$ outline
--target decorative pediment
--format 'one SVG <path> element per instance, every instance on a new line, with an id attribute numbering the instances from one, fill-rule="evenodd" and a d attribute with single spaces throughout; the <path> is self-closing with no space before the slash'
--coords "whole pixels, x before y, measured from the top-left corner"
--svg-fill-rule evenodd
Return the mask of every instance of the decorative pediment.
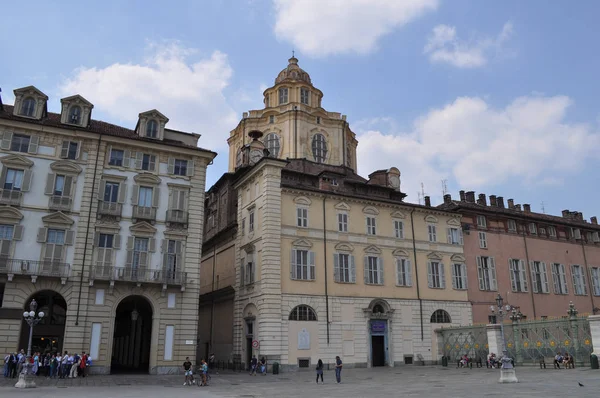
<path id="1" fill-rule="evenodd" d="M 299 205 L 303 205 L 310 206 L 312 202 L 311 201 L 308 197 L 303 196 L 299 196 L 294 198 L 294 202 Z"/>
<path id="2" fill-rule="evenodd" d="M 70 103 L 80 105 L 84 105 L 93 108 L 93 104 L 77 93 L 76 95 L 71 96 L 64 98 L 61 99 L 61 103 Z"/>
<path id="3" fill-rule="evenodd" d="M 16 154 L 11 154 L 0 158 L 0 162 L 6 166 L 12 166 L 20 168 L 31 168 L 34 164 L 34 162 L 24 156 Z"/>
<path id="4" fill-rule="evenodd" d="M 395 211 L 391 213 L 391 217 L 393 218 L 397 218 L 404 219 L 406 216 L 403 212 L 399 211 Z"/>
<path id="5" fill-rule="evenodd" d="M 168 229 L 164 231 L 164 233 L 165 237 L 182 238 L 188 237 L 188 233 L 187 229 L 168 228 Z"/>
<path id="6" fill-rule="evenodd" d="M 70 217 L 61 212 L 56 212 L 42 217 L 42 220 L 44 224 L 54 224 L 67 225 L 69 226 L 74 224 L 74 220 Z"/>
<path id="7" fill-rule="evenodd" d="M 350 252 L 354 250 L 354 247 L 351 245 L 352 244 L 340 242 L 342 243 L 338 243 L 335 247 L 336 251 L 345 251 Z"/>
<path id="8" fill-rule="evenodd" d="M 55 161 L 55 162 L 51 163 L 50 167 L 52 171 L 59 173 L 74 174 L 79 174 L 82 172 L 82 168 L 74 162 L 66 160 Z"/>
<path id="9" fill-rule="evenodd" d="M 163 114 L 157 110 L 156 109 L 152 109 L 152 110 L 147 111 L 139 114 L 139 118 L 153 118 L 158 119 L 163 122 L 165 123 L 169 121 L 169 119 Z"/>
<path id="10" fill-rule="evenodd" d="M 463 263 L 466 262 L 466 258 L 462 255 L 458 254 L 454 254 L 453 256 L 452 254 L 451 260 L 454 262 L 459 262 Z"/>
<path id="11" fill-rule="evenodd" d="M 155 234 L 158 230 L 153 226 L 147 222 L 143 221 L 133 225 L 129 228 L 131 232 L 135 233 L 150 234 Z"/>
<path id="12" fill-rule="evenodd" d="M 158 185 L 161 183 L 161 179 L 155 175 L 150 173 L 141 173 L 134 176 L 134 181 L 139 184 L 145 184 Z"/>
<path id="13" fill-rule="evenodd" d="M 457 218 L 450 218 L 447 222 L 448 225 L 453 226 L 460 227 L 461 225 L 460 220 Z"/>
<path id="14" fill-rule="evenodd" d="M 0 209 L 0 222 L 4 223 L 15 224 L 19 223 L 23 219 L 23 214 L 17 209 L 13 207 L 3 206 Z"/>
<path id="15" fill-rule="evenodd" d="M 307 248 L 311 248 L 312 247 L 312 243 L 308 240 L 304 239 L 300 239 L 296 240 L 291 244 L 295 247 Z"/>
<path id="16" fill-rule="evenodd" d="M 373 215 L 377 215 L 379 214 L 379 210 L 376 208 L 372 206 L 367 206 L 363 208 L 363 213 Z"/>
<path id="17" fill-rule="evenodd" d="M 425 221 L 429 223 L 437 223 L 438 221 L 438 220 L 435 216 L 431 215 L 427 215 L 425 218 Z"/>
<path id="18" fill-rule="evenodd" d="M 396 249 L 393 251 L 393 255 L 397 257 L 409 257 L 409 256 L 408 252 L 402 249 Z"/>
<path id="19" fill-rule="evenodd" d="M 438 253 L 434 252 L 430 252 L 427 256 L 428 259 L 432 260 L 436 260 L 441 261 L 443 259 L 441 255 Z"/>
<path id="20" fill-rule="evenodd" d="M 30 85 L 25 87 L 13 90 L 15 96 L 20 95 L 31 95 L 40 97 L 46 100 L 48 100 L 48 96 L 34 86 Z"/>
<path id="21" fill-rule="evenodd" d="M 337 210 L 346 211 L 350 211 L 351 208 L 350 207 L 347 203 L 343 202 L 340 202 L 336 204 L 335 207 Z"/>
<path id="22" fill-rule="evenodd" d="M 380 254 L 382 253 L 381 249 L 376 246 L 372 245 L 371 245 L 366 248 L 365 248 L 364 252 L 370 254 Z"/>

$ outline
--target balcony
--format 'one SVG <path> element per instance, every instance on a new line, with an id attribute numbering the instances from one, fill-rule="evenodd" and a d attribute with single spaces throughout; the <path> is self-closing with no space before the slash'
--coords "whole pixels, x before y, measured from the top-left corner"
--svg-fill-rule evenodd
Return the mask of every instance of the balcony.
<path id="1" fill-rule="evenodd" d="M 53 195 L 54 196 L 50 196 L 49 201 L 49 207 L 51 210 L 60 211 L 70 211 L 72 206 L 73 200 L 73 199 L 69 197 Z"/>
<path id="2" fill-rule="evenodd" d="M 134 205 L 133 208 L 133 213 L 132 217 L 136 220 L 142 220 L 154 222 L 156 219 L 156 208 L 152 207 L 147 207 Z"/>
<path id="3" fill-rule="evenodd" d="M 171 209 L 173 210 L 167 210 L 166 215 L 166 221 L 169 223 L 186 224 L 187 226 L 188 220 L 188 212 L 183 210 L 177 210 Z"/>
<path id="4" fill-rule="evenodd" d="M 33 282 L 35 283 L 38 277 L 60 278 L 62 283 L 64 285 L 70 274 L 70 264 L 53 261 L 38 261 L 2 258 L 0 256 L 0 274 L 7 275 L 10 282 L 15 275 L 30 276 Z"/>
<path id="5" fill-rule="evenodd" d="M 121 203 L 105 201 L 100 200 L 98 206 L 98 215 L 113 217 L 120 217 L 122 210 L 122 205 Z"/>
<path id="6" fill-rule="evenodd" d="M 90 281 L 93 285 L 93 280 L 99 280 L 110 281 L 112 287 L 115 281 L 128 282 L 139 284 L 153 284 L 162 285 L 164 291 L 169 286 L 180 286 L 182 291 L 185 289 L 187 273 L 164 270 L 149 269 L 145 267 L 141 268 L 106 266 L 96 266 L 91 269 Z"/>
<path id="7" fill-rule="evenodd" d="M 15 190 L 2 189 L 0 192 L 0 204 L 15 206 L 20 206 L 23 194 L 23 192 Z"/>

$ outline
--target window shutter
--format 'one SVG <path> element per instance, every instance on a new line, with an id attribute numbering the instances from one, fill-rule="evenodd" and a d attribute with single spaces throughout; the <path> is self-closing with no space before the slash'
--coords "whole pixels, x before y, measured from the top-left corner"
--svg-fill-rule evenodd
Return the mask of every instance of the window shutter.
<path id="1" fill-rule="evenodd" d="M 1 171 L 0 174 L 0 184 L 4 185 L 3 184 L 5 183 L 7 175 L 7 169 L 9 169 L 5 166 L 3 166 Z"/>
<path id="2" fill-rule="evenodd" d="M 22 240 L 23 234 L 23 228 L 25 228 L 21 225 L 15 225 L 13 229 L 13 235 L 12 240 L 17 241 L 18 241 Z"/>
<path id="3" fill-rule="evenodd" d="M 149 161 L 149 171 L 156 171 L 156 157 L 155 155 L 151 155 Z"/>
<path id="4" fill-rule="evenodd" d="M 452 228 L 447 228 L 447 243 L 451 244 L 453 243 L 452 240 Z"/>
<path id="5" fill-rule="evenodd" d="M 123 153 L 123 167 L 129 168 L 131 163 L 131 156 L 132 154 L 130 150 L 124 150 Z"/>
<path id="6" fill-rule="evenodd" d="M 479 284 L 479 289 L 481 290 L 485 290 L 485 283 L 484 278 L 483 265 L 482 258 L 479 256 L 476 257 L 477 261 L 478 276 Z"/>
<path id="7" fill-rule="evenodd" d="M 461 264 L 462 273 L 461 271 L 461 273 L 463 281 L 463 289 L 468 289 L 468 284 L 467 271 L 466 264 Z"/>
<path id="8" fill-rule="evenodd" d="M 149 252 L 154 253 L 156 250 L 156 239 L 154 238 L 150 238 L 149 241 Z"/>
<path id="9" fill-rule="evenodd" d="M 560 280 L 563 285 L 565 294 L 568 294 L 568 283 L 566 277 L 566 266 L 565 268 L 564 264 L 560 264 L 560 270 L 561 276 Z"/>
<path id="10" fill-rule="evenodd" d="M 117 199 L 118 203 L 122 204 L 125 203 L 126 199 L 126 195 L 127 187 L 124 181 L 119 184 L 118 191 L 118 197 Z"/>
<path id="11" fill-rule="evenodd" d="M 538 285 L 535 270 L 534 262 L 532 261 L 530 261 L 530 267 L 532 282 L 532 289 L 534 293 L 539 293 L 538 290 Z"/>
<path id="12" fill-rule="evenodd" d="M 53 195 L 54 191 L 54 187 L 56 174 L 50 173 L 47 176 L 45 190 L 45 194 L 48 195 Z"/>
<path id="13" fill-rule="evenodd" d="M 524 260 L 519 260 L 519 271 L 521 274 L 521 281 L 522 289 L 524 292 L 528 292 L 528 282 L 527 273 Z"/>
<path id="14" fill-rule="evenodd" d="M 194 175 L 195 163 L 193 160 L 188 160 L 187 163 L 187 176 L 191 177 Z"/>
<path id="15" fill-rule="evenodd" d="M 163 270 L 167 270 L 169 265 L 168 262 L 169 253 L 164 251 L 163 250 L 162 258 L 163 256 L 162 263 L 162 268 Z M 164 240 L 163 241 L 164 243 Z"/>
<path id="16" fill-rule="evenodd" d="M 368 260 L 368 256 L 365 256 L 364 259 L 364 280 L 365 284 L 369 284 L 369 275 Z"/>
<path id="17" fill-rule="evenodd" d="M 65 179 L 63 192 L 63 196 L 66 197 L 70 197 L 74 195 L 72 195 L 73 187 L 73 177 L 71 176 L 66 176 Z"/>
<path id="18" fill-rule="evenodd" d="M 133 257 L 134 239 L 136 239 L 132 236 L 129 236 L 127 240 L 127 250 L 126 263 L 126 267 L 132 267 L 133 261 Z"/>
<path id="19" fill-rule="evenodd" d="M 37 240 L 38 243 L 45 243 L 47 239 L 47 233 L 48 229 L 43 227 L 38 229 Z"/>
<path id="20" fill-rule="evenodd" d="M 132 195 L 132 199 L 131 201 L 133 205 L 138 205 L 139 201 L 139 185 L 135 184 L 133 186 Z"/>
<path id="21" fill-rule="evenodd" d="M 10 150 L 12 139 L 13 132 L 4 132 L 2 139 L 2 140 L 0 143 L 0 149 L 6 150 Z"/>
<path id="22" fill-rule="evenodd" d="M 144 155 L 143 152 L 137 151 L 138 152 L 134 152 L 134 168 L 139 170 L 140 169 L 142 168 L 143 158 Z"/>
<path id="23" fill-rule="evenodd" d="M 496 291 L 497 289 L 497 283 L 496 270 L 495 261 L 493 257 L 489 257 L 490 277 L 491 281 L 490 282 L 490 286 L 491 290 Z"/>
<path id="24" fill-rule="evenodd" d="M 542 287 L 544 292 L 547 293 L 549 292 L 548 281 L 546 263 L 541 262 L 542 268 Z"/>
<path id="25" fill-rule="evenodd" d="M 169 240 L 167 239 L 162 239 L 161 242 L 161 252 L 166 253 L 168 253 L 168 244 Z"/>
<path id="26" fill-rule="evenodd" d="M 431 288 L 433 287 L 433 277 L 432 266 L 431 262 L 429 262 L 427 263 L 428 269 L 428 287 Z"/>
<path id="27" fill-rule="evenodd" d="M 244 286 L 245 282 L 245 260 L 243 257 L 240 261 L 240 286 Z"/>
<path id="28" fill-rule="evenodd" d="M 121 247 L 121 236 L 120 234 L 117 234 L 113 235 L 113 248 L 117 250 L 119 250 Z"/>
<path id="29" fill-rule="evenodd" d="M 153 194 L 152 203 L 153 207 L 158 208 L 159 206 L 160 189 L 158 186 L 154 186 L 156 187 L 153 187 Z"/>
<path id="30" fill-rule="evenodd" d="M 104 200 L 104 194 L 106 186 L 106 180 L 102 179 L 101 179 L 99 184 L 96 187 L 97 199 L 100 200 Z"/>
<path id="31" fill-rule="evenodd" d="M 461 228 L 458 229 L 459 233 L 459 241 L 460 245 L 464 245 L 463 232 Z"/>
<path id="32" fill-rule="evenodd" d="M 439 265 L 440 272 L 441 288 L 445 289 L 446 288 L 445 273 L 444 264 L 440 262 Z"/>
<path id="33" fill-rule="evenodd" d="M 338 253 L 334 253 L 334 280 L 335 282 L 339 282 L 341 281 L 340 274 L 339 255 Z"/>
<path id="34" fill-rule="evenodd" d="M 402 273 L 403 275 L 402 266 L 402 261 L 400 258 L 396 258 L 396 284 L 398 285 L 402 285 Z"/>
<path id="35" fill-rule="evenodd" d="M 4 264 L 2 264 L 3 271 L 5 271 L 8 264 L 6 264 L 6 260 L 10 257 L 11 241 L 6 240 L 2 240 L 1 242 L 0 251 L 0 255 L 3 259 Z"/>
<path id="36" fill-rule="evenodd" d="M 509 258 L 508 263 L 509 261 L 509 272 L 511 284 L 511 288 L 513 292 L 516 292 L 517 290 L 515 275 L 514 276 L 515 271 L 513 263 L 513 260 Z"/>
<path id="37" fill-rule="evenodd" d="M 39 136 L 35 135 L 30 136 L 30 140 L 28 148 L 28 153 L 33 154 L 37 154 L 38 150 L 39 142 Z"/>
<path id="38" fill-rule="evenodd" d="M 352 283 L 356 283 L 356 272 L 355 257 L 352 255 L 349 256 L 350 266 L 350 282 Z"/>
<path id="39" fill-rule="evenodd" d="M 412 286 L 412 271 L 411 264 L 410 260 L 406 259 L 405 262 L 405 266 L 406 282 L 406 286 Z"/>
<path id="40" fill-rule="evenodd" d="M 378 271 L 378 283 L 381 285 L 385 284 L 384 283 L 384 268 L 383 259 L 382 257 L 378 257 L 377 259 Z"/>
<path id="41" fill-rule="evenodd" d="M 456 280 L 458 276 L 456 273 L 456 264 L 451 264 L 452 283 L 452 287 L 453 289 L 457 289 L 457 282 Z"/>
<path id="42" fill-rule="evenodd" d="M 583 294 L 586 295 L 587 295 L 587 288 L 586 273 L 583 266 L 580 266 L 581 277 L 582 281 L 583 289 Z"/>
<path id="43" fill-rule="evenodd" d="M 101 234 L 98 232 L 92 232 L 92 238 L 93 246 L 95 247 L 99 247 L 99 243 L 100 237 Z"/>
<path id="44" fill-rule="evenodd" d="M 308 252 L 309 268 L 309 276 L 310 280 L 315 280 L 316 278 L 315 265 L 315 252 L 311 251 Z"/>
<path id="45" fill-rule="evenodd" d="M 32 171 L 30 170 L 25 170 L 24 173 L 23 181 L 21 191 L 24 192 L 28 192 L 30 189 L 32 177 Z"/>
<path id="46" fill-rule="evenodd" d="M 576 294 L 577 294 L 577 279 L 576 277 L 574 265 L 570 265 L 572 279 L 573 287 L 573 293 Z"/>
<path id="47" fill-rule="evenodd" d="M 65 236 L 65 245 L 73 245 L 74 241 L 75 233 L 75 231 L 71 230 L 67 230 Z"/>
<path id="48" fill-rule="evenodd" d="M 78 141 L 77 143 L 76 158 L 77 159 L 81 158 L 80 157 L 80 155 L 82 147 L 82 141 Z"/>
<path id="49" fill-rule="evenodd" d="M 296 270 L 297 270 L 296 263 L 296 256 L 297 250 L 293 249 L 291 251 L 290 268 L 291 266 L 290 272 L 290 276 L 293 280 L 297 279 Z M 243 259 L 242 261 L 242 269 L 243 267 Z"/>
<path id="50" fill-rule="evenodd" d="M 171 157 L 169 157 L 168 160 L 168 168 L 167 170 L 168 174 L 174 174 L 174 169 L 175 159 Z"/>
<path id="51" fill-rule="evenodd" d="M 68 158 L 68 154 L 69 150 L 70 141 L 63 141 L 62 143 L 60 155 L 60 158 L 64 159 Z"/>

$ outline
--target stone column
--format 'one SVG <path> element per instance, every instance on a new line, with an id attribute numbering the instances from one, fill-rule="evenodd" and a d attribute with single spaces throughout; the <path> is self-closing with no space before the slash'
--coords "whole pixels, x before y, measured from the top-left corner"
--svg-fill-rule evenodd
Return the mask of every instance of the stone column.
<path id="1" fill-rule="evenodd" d="M 489 353 L 495 353 L 498 358 L 502 355 L 503 348 L 501 328 L 501 324 L 490 324 L 486 325 L 486 329 L 488 341 Z"/>
<path id="2" fill-rule="evenodd" d="M 592 315 L 588 317 L 590 329 L 591 338 L 592 338 L 593 351 L 592 353 L 600 357 L 600 315 Z"/>

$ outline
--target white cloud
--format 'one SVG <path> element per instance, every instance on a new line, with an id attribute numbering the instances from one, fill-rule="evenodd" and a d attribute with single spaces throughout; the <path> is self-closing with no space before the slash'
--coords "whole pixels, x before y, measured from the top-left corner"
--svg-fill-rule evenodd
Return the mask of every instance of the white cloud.
<path id="1" fill-rule="evenodd" d="M 424 53 L 429 55 L 430 61 L 436 63 L 447 63 L 459 68 L 475 68 L 484 66 L 492 55 L 499 56 L 503 50 L 503 44 L 513 35 L 513 27 L 511 22 L 507 22 L 496 38 L 483 37 L 466 41 L 459 38 L 455 27 L 442 24 L 434 27 L 431 35 L 424 49 Z"/>
<path id="2" fill-rule="evenodd" d="M 375 50 L 377 42 L 381 37 L 410 22 L 425 13 L 436 9 L 438 5 L 438 0 L 304 0 L 273 0 L 276 12 L 276 21 L 274 29 L 278 39 L 291 42 L 295 48 L 305 54 L 318 57 L 333 54 L 352 53 L 365 54 Z"/>
<path id="3" fill-rule="evenodd" d="M 138 64 L 126 64 L 116 63 L 102 68 L 90 67 L 82 67 L 74 71 L 73 75 L 64 81 L 59 88 L 62 95 L 81 94 L 95 105 L 95 112 L 100 112 L 118 120 L 122 124 L 134 127 L 140 112 L 156 108 L 170 119 L 167 127 L 201 134 L 199 146 L 214 150 L 225 146 L 228 133 L 237 123 L 236 114 L 224 96 L 223 91 L 228 85 L 233 73 L 226 54 L 217 51 L 194 62 L 187 61 L 197 55 L 196 51 L 172 43 L 165 45 L 151 45 L 148 50 L 149 54 L 145 62 Z"/>
<path id="4" fill-rule="evenodd" d="M 358 132 L 360 174 L 366 175 L 373 170 L 397 166 L 403 174 L 403 189 L 414 202 L 422 181 L 431 195 L 438 197 L 441 190 L 441 180 L 446 178 L 466 190 L 495 186 L 515 177 L 525 186 L 533 184 L 549 185 L 558 183 L 566 177 L 581 169 L 589 157 L 600 144 L 600 132 L 587 125 L 565 122 L 566 113 L 572 102 L 570 98 L 563 96 L 528 96 L 515 99 L 504 108 L 498 109 L 491 106 L 480 97 L 461 97 L 443 107 L 432 110 L 415 121 L 410 132 L 384 131 L 373 129 Z"/>

